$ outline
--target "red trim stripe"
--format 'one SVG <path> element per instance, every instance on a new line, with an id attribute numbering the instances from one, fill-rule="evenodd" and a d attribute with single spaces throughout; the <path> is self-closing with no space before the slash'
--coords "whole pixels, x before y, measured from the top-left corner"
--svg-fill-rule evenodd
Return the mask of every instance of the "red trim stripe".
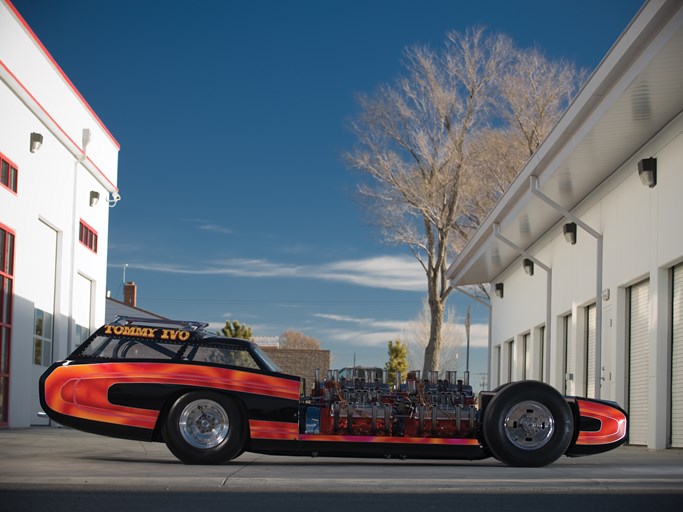
<path id="1" fill-rule="evenodd" d="M 249 420 L 250 437 L 256 439 L 296 440 L 298 433 L 298 423 L 277 422 L 254 420 Z"/>
<path id="2" fill-rule="evenodd" d="M 42 105 L 29 91 L 13 72 L 8 68 L 2 59 L 0 59 L 0 65 L 17 83 L 31 99 L 42 111 L 50 120 L 62 133 L 81 153 L 85 154 L 83 150 L 67 133 L 48 112 Z M 85 157 L 88 161 L 111 186 L 115 191 L 119 190 L 100 168 L 87 156 Z"/>
<path id="3" fill-rule="evenodd" d="M 47 58 L 70 87 L 103 130 L 107 133 L 112 142 L 116 145 L 117 149 L 120 149 L 120 145 L 91 107 L 55 60 L 25 20 L 14 6 L 10 0 L 7 1 L 8 6 Z"/>
<path id="4" fill-rule="evenodd" d="M 580 416 L 590 417 L 601 422 L 601 426 L 600 430 L 596 432 L 586 431 L 581 431 L 575 445 L 597 445 L 614 443 L 620 441 L 625 437 L 626 433 L 627 420 L 625 415 L 617 409 L 608 405 L 595 402 L 577 399 Z"/>
<path id="5" fill-rule="evenodd" d="M 370 443 L 410 444 L 441 445 L 479 446 L 480 442 L 476 439 L 450 438 L 399 437 L 373 436 L 328 435 L 304 434 L 298 437 L 303 441 L 343 442 Z"/>

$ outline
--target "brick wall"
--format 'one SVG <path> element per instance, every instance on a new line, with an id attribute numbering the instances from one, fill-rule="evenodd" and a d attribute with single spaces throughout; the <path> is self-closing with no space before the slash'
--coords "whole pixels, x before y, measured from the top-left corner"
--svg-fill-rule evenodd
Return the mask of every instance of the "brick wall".
<path id="1" fill-rule="evenodd" d="M 306 379 L 306 393 L 310 393 L 314 382 L 316 368 L 320 369 L 320 374 L 321 380 L 325 378 L 330 367 L 330 350 L 292 349 L 282 349 L 274 347 L 260 347 L 274 362 L 278 364 L 284 373 L 299 376 Z"/>

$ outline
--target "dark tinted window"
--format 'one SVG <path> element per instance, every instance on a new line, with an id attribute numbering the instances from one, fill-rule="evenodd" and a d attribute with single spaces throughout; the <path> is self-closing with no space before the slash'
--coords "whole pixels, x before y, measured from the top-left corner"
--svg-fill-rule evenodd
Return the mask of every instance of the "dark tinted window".
<path id="1" fill-rule="evenodd" d="M 79 348 L 74 354 L 75 357 L 92 357 L 112 359 L 134 359 L 169 360 L 174 358 L 187 345 L 183 343 L 177 343 L 161 342 L 151 339 L 145 339 L 128 337 L 102 336 L 97 336 L 92 341 L 82 348 Z"/>
<path id="2" fill-rule="evenodd" d="M 208 344 L 190 348 L 185 356 L 189 360 L 196 362 L 204 362 L 224 365 L 244 367 L 254 369 L 259 369 L 258 365 L 249 352 L 243 347 L 221 345 L 219 344 Z"/>

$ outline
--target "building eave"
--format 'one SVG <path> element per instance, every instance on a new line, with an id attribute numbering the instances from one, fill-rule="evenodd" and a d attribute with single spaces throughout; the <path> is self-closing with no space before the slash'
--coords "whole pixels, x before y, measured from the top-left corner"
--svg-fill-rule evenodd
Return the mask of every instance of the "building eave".
<path id="1" fill-rule="evenodd" d="M 536 176 L 540 191 L 566 210 L 572 211 L 617 170 L 637 155 L 640 148 L 683 110 L 683 16 L 683 4 L 675 0 L 651 0 L 646 3 L 601 62 L 569 108 L 450 267 L 447 274 L 453 285 L 458 286 L 491 282 L 519 257 L 519 252 L 497 239 L 494 232 L 494 224 L 498 224 L 503 235 L 521 248 L 527 249 L 562 222 L 563 216 L 531 193 L 531 179 Z"/>

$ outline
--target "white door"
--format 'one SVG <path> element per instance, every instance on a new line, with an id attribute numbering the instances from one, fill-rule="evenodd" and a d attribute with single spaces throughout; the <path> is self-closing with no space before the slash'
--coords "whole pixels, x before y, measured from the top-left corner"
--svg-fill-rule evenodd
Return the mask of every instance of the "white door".
<path id="1" fill-rule="evenodd" d="M 680 264 L 673 269 L 673 289 L 672 312 L 672 362 L 671 369 L 672 373 L 671 408 L 671 419 L 672 447 L 683 448 L 683 264 Z"/>
<path id="2" fill-rule="evenodd" d="M 569 396 L 574 396 L 576 392 L 575 387 L 574 374 L 575 376 L 575 339 L 573 329 L 572 315 L 570 314 L 563 317 L 563 336 L 565 363 L 565 389 L 564 393 Z"/>
<path id="3" fill-rule="evenodd" d="M 55 289 L 57 242 L 57 232 L 42 222 L 38 222 L 35 238 L 36 246 L 42 249 L 34 253 L 32 262 L 34 286 L 34 312 L 32 366 L 32 398 L 31 425 L 49 425 L 49 419 L 38 417 L 38 412 L 42 410 L 40 405 L 38 387 L 39 378 L 45 370 L 53 362 L 53 352 Z"/>
<path id="4" fill-rule="evenodd" d="M 648 386 L 649 380 L 648 376 L 649 360 L 649 280 L 646 280 L 631 287 L 629 295 L 629 379 L 628 386 L 629 444 L 647 445 L 648 433 L 648 401 L 649 397 Z"/>
<path id="5" fill-rule="evenodd" d="M 539 329 L 539 354 L 538 358 L 539 364 L 539 372 L 538 376 L 541 381 L 545 382 L 549 382 L 549 379 L 547 375 L 545 375 L 545 361 L 546 347 L 545 326 L 541 326 Z"/>
<path id="6" fill-rule="evenodd" d="M 603 399 L 614 399 L 614 379 L 612 367 L 612 363 L 613 347 L 615 338 L 612 332 L 614 328 L 613 319 L 613 310 L 611 305 L 603 308 L 602 323 L 602 331 L 603 335 L 601 365 L 600 371 L 601 377 L 601 391 L 600 397 Z"/>
<path id="7" fill-rule="evenodd" d="M 74 289 L 73 307 L 74 325 L 75 332 L 72 340 L 72 344 L 68 349 L 69 354 L 78 346 L 89 337 L 91 328 L 91 316 L 93 296 L 93 282 L 88 278 L 79 273 L 76 277 Z"/>
<path id="8" fill-rule="evenodd" d="M 585 373 L 586 377 L 585 387 L 586 391 L 586 396 L 590 398 L 595 398 L 595 380 L 596 370 L 595 366 L 596 344 L 596 305 L 592 304 L 586 308 L 586 369 Z"/>
<path id="9" fill-rule="evenodd" d="M 505 372 L 504 379 L 503 383 L 507 383 L 512 381 L 513 371 L 513 340 L 504 343 L 506 360 L 505 363 Z"/>
<path id="10" fill-rule="evenodd" d="M 523 368 L 523 372 L 522 377 L 524 380 L 532 378 L 532 348 L 531 337 L 530 333 L 526 333 L 528 334 L 523 335 L 524 355 Z"/>

